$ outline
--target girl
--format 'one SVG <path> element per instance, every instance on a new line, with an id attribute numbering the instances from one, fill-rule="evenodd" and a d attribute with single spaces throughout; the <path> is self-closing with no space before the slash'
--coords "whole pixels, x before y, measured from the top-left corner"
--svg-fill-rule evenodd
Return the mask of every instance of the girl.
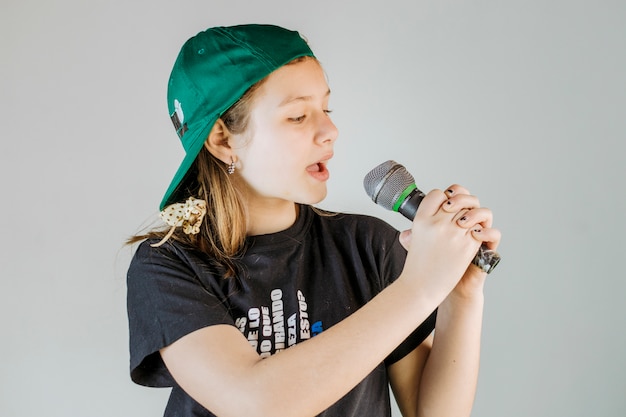
<path id="1" fill-rule="evenodd" d="M 211 28 L 186 41 L 172 70 L 168 90 L 169 111 L 186 155 L 161 204 L 161 217 L 169 226 L 129 240 L 140 242 L 128 271 L 128 303 L 132 379 L 141 385 L 173 387 L 165 416 L 391 416 L 388 383 L 404 416 L 469 416 L 477 380 L 485 272 L 469 263 L 482 243 L 495 250 L 500 238 L 488 209 L 480 208 L 477 198 L 458 185 L 429 192 L 419 207 L 412 229 L 401 234 L 377 218 L 326 212 L 311 207 L 325 198 L 328 167 L 338 133 L 328 114 L 330 91 L 321 66 L 299 33 L 266 24 Z"/>

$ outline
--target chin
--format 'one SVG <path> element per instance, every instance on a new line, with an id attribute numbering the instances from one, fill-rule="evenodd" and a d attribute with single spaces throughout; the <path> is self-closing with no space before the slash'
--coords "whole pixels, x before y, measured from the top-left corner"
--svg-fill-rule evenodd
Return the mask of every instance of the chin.
<path id="1" fill-rule="evenodd" d="M 317 204 L 321 202 L 326 198 L 327 194 L 327 190 L 325 188 L 324 190 L 317 193 L 313 193 L 307 196 L 301 196 L 303 197 L 296 202 L 301 203 L 299 204 L 313 205 Z"/>

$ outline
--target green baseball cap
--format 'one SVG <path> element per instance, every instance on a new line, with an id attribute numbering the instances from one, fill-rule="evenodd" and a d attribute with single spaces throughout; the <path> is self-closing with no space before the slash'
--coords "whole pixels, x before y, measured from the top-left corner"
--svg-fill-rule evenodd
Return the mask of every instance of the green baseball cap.
<path id="1" fill-rule="evenodd" d="M 169 114 L 186 154 L 160 204 L 160 210 L 167 205 L 189 197 L 178 195 L 189 169 L 202 148 L 211 129 L 218 118 L 244 95 L 250 87 L 277 69 L 295 59 L 304 56 L 315 56 L 298 32 L 271 25 L 250 24 L 227 27 L 215 27 L 199 33 L 185 42 L 176 60 L 169 79 L 167 97 Z"/>

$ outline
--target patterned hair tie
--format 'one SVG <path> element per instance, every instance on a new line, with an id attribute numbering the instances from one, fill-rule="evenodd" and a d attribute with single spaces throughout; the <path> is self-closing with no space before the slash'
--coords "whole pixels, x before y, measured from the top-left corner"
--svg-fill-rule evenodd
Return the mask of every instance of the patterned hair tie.
<path id="1" fill-rule="evenodd" d="M 171 227 L 168 234 L 159 242 L 150 246 L 155 247 L 160 246 L 168 240 L 172 235 L 177 227 L 182 226 L 185 234 L 198 234 L 200 231 L 200 227 L 207 210 L 206 205 L 206 201 L 191 197 L 184 203 L 177 203 L 169 205 L 161 211 L 160 216 L 163 221 Z"/>

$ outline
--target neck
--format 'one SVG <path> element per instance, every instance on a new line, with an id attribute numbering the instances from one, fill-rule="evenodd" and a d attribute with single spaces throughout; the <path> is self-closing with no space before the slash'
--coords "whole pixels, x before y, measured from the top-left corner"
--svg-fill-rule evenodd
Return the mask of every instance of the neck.
<path id="1" fill-rule="evenodd" d="M 298 207 L 294 202 L 283 200 L 265 200 L 263 201 L 249 202 L 248 207 L 248 217 L 249 221 L 246 234 L 250 236 L 267 234 L 279 232 L 291 227 L 295 223 L 298 213 Z"/>

